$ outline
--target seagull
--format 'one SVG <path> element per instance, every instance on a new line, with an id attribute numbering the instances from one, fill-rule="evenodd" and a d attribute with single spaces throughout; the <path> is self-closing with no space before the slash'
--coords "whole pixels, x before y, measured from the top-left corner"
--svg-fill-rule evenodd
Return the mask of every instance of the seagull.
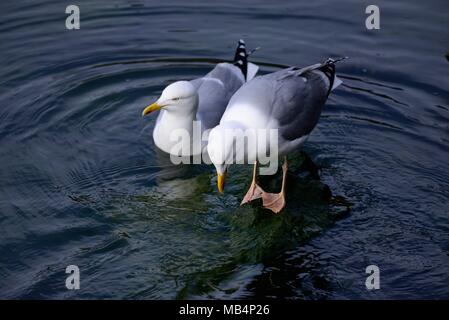
<path id="1" fill-rule="evenodd" d="M 242 86 L 231 99 L 218 125 L 210 132 L 207 148 L 209 156 L 217 171 L 217 183 L 219 192 L 223 192 L 225 179 L 229 165 L 233 163 L 254 163 L 252 182 L 240 205 L 262 197 L 264 207 L 278 214 L 285 206 L 285 184 L 288 167 L 287 160 L 287 154 L 300 147 L 307 139 L 319 120 L 324 105 L 331 91 L 343 82 L 336 77 L 335 63 L 346 58 L 335 59 L 331 59 L 303 68 L 291 67 L 269 74 L 256 77 Z M 257 183 L 256 179 L 257 173 L 258 159 L 266 156 L 266 146 L 248 141 L 246 147 L 243 152 L 235 152 L 234 145 L 248 129 L 252 130 L 265 129 L 277 129 L 278 156 L 284 156 L 282 187 L 280 193 L 267 193 Z"/>
<path id="2" fill-rule="evenodd" d="M 234 93 L 246 82 L 254 78 L 258 70 L 258 66 L 248 62 L 248 56 L 254 52 L 257 48 L 249 53 L 246 52 L 245 41 L 239 40 L 233 63 L 219 63 L 207 74 L 203 77 L 188 81 L 177 81 L 166 87 L 157 101 L 143 109 L 142 117 L 160 109 L 153 132 L 153 138 L 156 146 L 164 152 L 176 156 L 190 156 L 202 153 L 206 143 L 201 139 L 203 131 L 207 133 L 218 124 L 227 104 Z M 187 146 L 180 150 L 178 141 L 169 135 L 177 130 L 182 130 L 188 137 Z M 194 121 L 200 121 L 201 133 L 197 138 L 194 134 Z"/>

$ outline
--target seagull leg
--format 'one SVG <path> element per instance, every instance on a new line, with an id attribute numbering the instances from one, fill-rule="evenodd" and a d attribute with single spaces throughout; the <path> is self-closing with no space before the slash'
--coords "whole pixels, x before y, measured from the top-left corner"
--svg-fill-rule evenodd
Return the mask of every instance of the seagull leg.
<path id="1" fill-rule="evenodd" d="M 254 162 L 253 175 L 252 182 L 248 190 L 241 203 L 241 205 L 245 204 L 254 200 L 257 199 L 261 198 L 264 192 L 261 188 L 256 182 L 257 170 L 258 161 L 257 160 Z"/>
<path id="2" fill-rule="evenodd" d="M 280 193 L 269 193 L 262 191 L 263 206 L 267 209 L 269 209 L 275 213 L 276 214 L 280 212 L 285 206 L 286 202 L 285 201 L 285 189 L 287 172 L 288 168 L 287 159 L 285 156 L 284 160 L 284 164 L 282 166 L 283 174 L 282 185 Z"/>

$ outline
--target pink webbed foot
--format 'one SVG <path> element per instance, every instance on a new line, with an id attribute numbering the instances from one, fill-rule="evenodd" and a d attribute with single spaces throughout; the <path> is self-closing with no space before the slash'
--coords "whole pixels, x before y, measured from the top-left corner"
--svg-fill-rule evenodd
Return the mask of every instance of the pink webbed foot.
<path id="1" fill-rule="evenodd" d="M 253 180 L 250 187 L 242 201 L 241 204 L 242 205 L 256 199 L 262 198 L 263 202 L 263 207 L 270 210 L 276 214 L 282 211 L 286 204 L 285 197 L 285 187 L 287 171 L 288 169 L 287 161 L 286 158 L 282 167 L 283 173 L 282 187 L 280 193 L 269 193 L 264 191 L 256 182 L 257 164 L 257 161 L 254 165 L 253 176 Z"/>

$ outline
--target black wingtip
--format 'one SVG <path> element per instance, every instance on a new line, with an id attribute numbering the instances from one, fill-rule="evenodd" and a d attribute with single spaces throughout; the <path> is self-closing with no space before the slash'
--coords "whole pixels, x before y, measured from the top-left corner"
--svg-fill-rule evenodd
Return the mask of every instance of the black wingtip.
<path id="1" fill-rule="evenodd" d="M 234 58 L 234 65 L 236 65 L 241 71 L 242 72 L 245 79 L 246 80 L 247 71 L 248 67 L 248 61 L 247 59 L 248 55 L 246 51 L 246 48 L 244 40 L 240 39 L 238 43 Z"/>
<path id="2" fill-rule="evenodd" d="M 322 66 L 318 68 L 328 79 L 329 81 L 329 86 L 328 90 L 327 95 L 329 95 L 332 89 L 335 78 L 336 70 L 335 65 L 335 61 L 331 60 L 333 59 L 328 59 Z"/>
<path id="3" fill-rule="evenodd" d="M 330 92 L 331 92 L 335 78 L 336 71 L 335 64 L 341 61 L 348 59 L 348 58 L 349 57 L 346 56 L 333 59 L 335 58 L 329 58 L 323 63 L 321 67 L 318 68 L 318 70 L 322 71 L 324 74 L 329 80 L 330 86 L 329 85 L 328 96 Z"/>
<path id="4" fill-rule="evenodd" d="M 336 59 L 332 58 L 328 58 L 324 63 L 325 64 L 331 64 L 333 65 L 339 62 L 350 58 L 347 56 L 343 56 L 345 57 L 334 58 Z"/>

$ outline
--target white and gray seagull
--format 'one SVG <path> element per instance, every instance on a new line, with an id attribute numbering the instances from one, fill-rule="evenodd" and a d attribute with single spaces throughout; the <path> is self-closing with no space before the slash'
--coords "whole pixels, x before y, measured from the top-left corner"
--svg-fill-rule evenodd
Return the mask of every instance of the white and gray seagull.
<path id="1" fill-rule="evenodd" d="M 251 185 L 241 204 L 249 202 L 255 199 L 262 198 L 264 207 L 276 213 L 280 212 L 285 206 L 285 182 L 287 170 L 287 162 L 286 155 L 301 146 L 315 127 L 319 119 L 324 105 L 331 91 L 342 83 L 336 76 L 335 63 L 343 59 L 330 60 L 303 68 L 292 67 L 255 78 L 242 86 L 234 95 L 230 101 L 218 125 L 210 131 L 207 149 L 217 172 L 217 183 L 219 191 L 223 192 L 226 173 L 230 163 L 254 163 L 253 177 Z M 266 146 L 260 145 L 247 145 L 244 152 L 237 152 L 234 148 L 237 136 L 229 137 L 230 132 L 234 135 L 242 134 L 248 130 L 267 129 L 278 129 L 278 154 L 286 157 L 283 166 L 283 179 L 280 193 L 267 193 L 256 182 L 258 159 L 266 156 Z M 244 157 L 244 159 L 236 159 L 236 157 Z"/>
<path id="2" fill-rule="evenodd" d="M 203 77 L 188 81 L 177 81 L 166 87 L 157 101 L 143 109 L 142 117 L 160 109 L 153 132 L 153 138 L 157 147 L 166 153 L 178 156 L 191 156 L 202 152 L 205 145 L 205 141 L 199 141 L 200 148 L 194 148 L 193 126 L 195 121 L 201 121 L 201 133 L 216 126 L 219 122 L 224 111 L 232 95 L 246 82 L 253 79 L 258 70 L 258 66 L 248 62 L 248 56 L 253 52 L 247 53 L 244 40 L 239 40 L 233 63 L 219 63 L 207 74 Z M 190 146 L 181 150 L 174 148 L 180 142 L 175 139 L 171 139 L 171 133 L 178 129 L 184 130 L 188 134 Z"/>

